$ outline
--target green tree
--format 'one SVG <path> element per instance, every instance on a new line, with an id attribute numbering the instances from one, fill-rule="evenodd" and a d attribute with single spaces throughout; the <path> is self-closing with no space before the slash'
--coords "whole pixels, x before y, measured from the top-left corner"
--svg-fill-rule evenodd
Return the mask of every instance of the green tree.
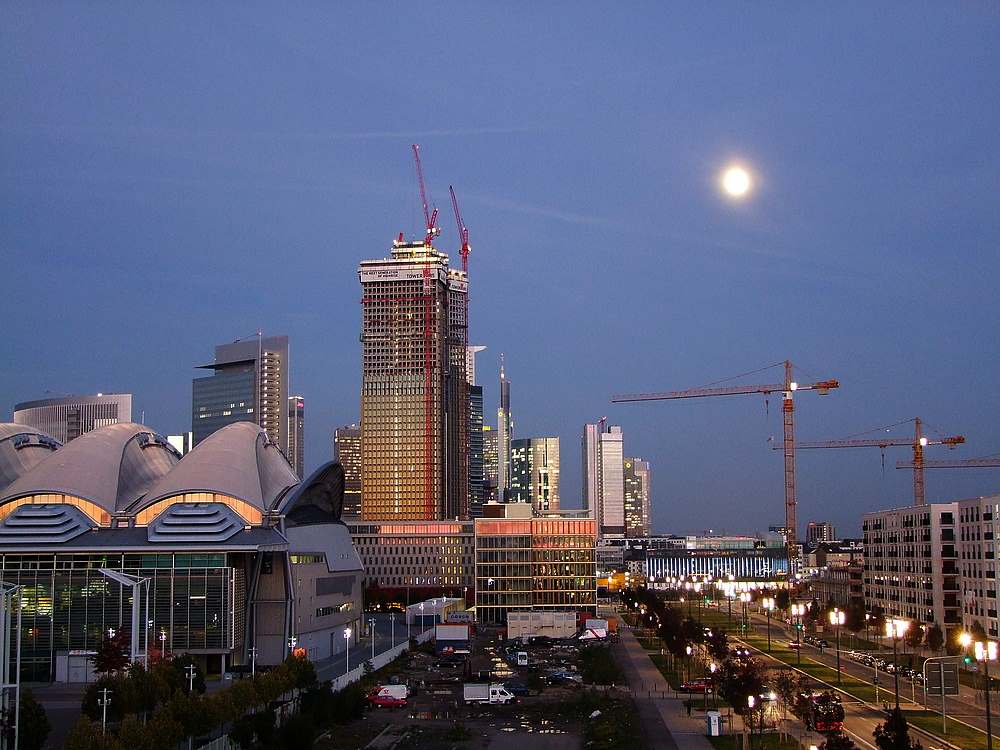
<path id="1" fill-rule="evenodd" d="M 731 705 L 738 714 L 743 715 L 748 709 L 748 696 L 759 696 L 764 688 L 764 674 L 758 662 L 750 658 L 738 661 L 728 660 L 723 664 L 719 681 L 719 694 Z"/>
<path id="2" fill-rule="evenodd" d="M 986 631 L 980 621 L 975 620 L 970 627 L 970 634 L 972 635 L 973 641 L 987 641 L 987 636 Z"/>
<path id="3" fill-rule="evenodd" d="M 21 750 L 41 750 L 50 731 L 51 726 L 44 708 L 38 703 L 30 689 L 22 688 L 20 700 L 19 735 L 18 739 Z"/>
<path id="4" fill-rule="evenodd" d="M 779 610 L 786 611 L 790 608 L 790 593 L 788 589 L 781 589 L 777 591 L 775 598 L 776 600 L 776 605 Z"/>
<path id="5" fill-rule="evenodd" d="M 843 733 L 828 735 L 824 743 L 820 746 L 820 750 L 858 750 L 857 746 L 849 736 Z"/>
<path id="6" fill-rule="evenodd" d="M 117 741 L 112 744 L 113 736 L 104 737 L 100 724 L 92 722 L 86 716 L 81 716 L 70 731 L 65 744 L 65 750 L 116 750 Z"/>
<path id="7" fill-rule="evenodd" d="M 881 750 L 922 750 L 921 744 L 909 737 L 907 722 L 903 713 L 899 708 L 893 708 L 885 722 L 877 725 L 873 733 L 876 746 Z"/>
<path id="8" fill-rule="evenodd" d="M 864 606 L 861 602 L 854 601 L 850 603 L 846 609 L 845 616 L 845 625 L 849 631 L 856 635 L 865 629 L 866 622 L 865 615 L 866 614 Z"/>
<path id="9" fill-rule="evenodd" d="M 924 639 L 924 632 L 920 623 L 916 621 L 911 621 L 904 637 L 906 644 L 910 647 L 912 651 L 916 651 L 922 644 Z"/>
<path id="10" fill-rule="evenodd" d="M 928 630 L 926 639 L 928 647 L 934 652 L 939 652 L 944 645 L 945 640 L 943 631 L 935 621 Z"/>
<path id="11" fill-rule="evenodd" d="M 130 661 L 128 640 L 124 632 L 118 632 L 112 637 L 104 637 L 96 650 L 94 655 L 90 657 L 96 673 L 100 675 L 111 675 L 119 673 L 129 665 Z"/>

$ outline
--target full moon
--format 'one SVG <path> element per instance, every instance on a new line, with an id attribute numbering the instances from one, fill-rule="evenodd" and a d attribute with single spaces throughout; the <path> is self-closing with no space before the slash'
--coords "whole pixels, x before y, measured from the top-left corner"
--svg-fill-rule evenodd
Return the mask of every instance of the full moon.
<path id="1" fill-rule="evenodd" d="M 722 177 L 722 186 L 724 190 L 729 196 L 739 198 L 747 194 L 751 186 L 751 179 L 750 175 L 744 168 L 737 166 L 732 166 L 725 171 Z"/>

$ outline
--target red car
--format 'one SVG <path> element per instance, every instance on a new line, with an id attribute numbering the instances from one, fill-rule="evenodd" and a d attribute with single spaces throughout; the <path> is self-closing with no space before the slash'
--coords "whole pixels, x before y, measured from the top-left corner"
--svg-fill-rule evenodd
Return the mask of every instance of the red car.
<path id="1" fill-rule="evenodd" d="M 788 644 L 788 648 L 795 650 L 797 650 L 801 648 L 801 644 L 795 641 L 790 641 Z"/>
<path id="2" fill-rule="evenodd" d="M 683 683 L 679 688 L 679 692 L 698 694 L 704 694 L 711 691 L 712 683 L 711 679 L 707 678 L 696 678 Z"/>
<path id="3" fill-rule="evenodd" d="M 377 687 L 367 696 L 367 700 L 373 705 L 377 707 L 399 707 L 407 705 L 408 691 L 406 685 L 387 685 Z"/>

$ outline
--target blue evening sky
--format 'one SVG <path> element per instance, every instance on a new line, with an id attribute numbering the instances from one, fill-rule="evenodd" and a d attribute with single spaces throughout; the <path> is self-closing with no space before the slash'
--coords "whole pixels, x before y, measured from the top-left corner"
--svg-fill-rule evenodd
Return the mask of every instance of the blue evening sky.
<path id="1" fill-rule="evenodd" d="M 131 391 L 148 424 L 167 434 L 190 428 L 190 381 L 216 344 L 256 331 L 291 336 L 291 387 L 307 399 L 307 469 L 329 457 L 332 428 L 358 419 L 360 298 L 356 263 L 385 253 L 396 232 L 420 233 L 420 210 L 408 145 L 420 142 L 431 194 L 441 210 L 442 248 L 458 248 L 446 187 L 455 184 L 471 234 L 472 342 L 488 345 L 478 362 L 489 411 L 495 410 L 497 357 L 505 351 L 517 434 L 561 437 L 564 505 L 579 503 L 581 427 L 606 415 L 625 429 L 627 452 L 653 461 L 656 531 L 756 531 L 783 520 L 782 463 L 766 439 L 780 436 L 779 401 L 753 397 L 611 406 L 611 393 L 692 387 L 791 357 L 809 376 L 840 378 L 840 392 L 798 398 L 800 439 L 835 438 L 920 415 L 943 434 L 966 434 L 962 457 L 1000 453 L 1000 308 L 997 303 L 1000 227 L 1000 11 L 995 3 L 453 3 L 5 3 L 0 6 L 0 237 L 3 301 L 0 407 L 59 392 Z M 878 450 L 803 452 L 798 463 L 800 522 L 821 517 L 857 534 L 861 512 L 910 502 L 910 475 L 892 467 L 908 450 L 890 451 L 883 474 Z M 1000 490 L 1000 471 L 928 472 L 928 498 L 950 499 Z M 756 189 L 739 204 L 720 197 L 717 174 L 734 159 L 752 168 Z M 777 369 L 749 380 L 779 379 Z"/>

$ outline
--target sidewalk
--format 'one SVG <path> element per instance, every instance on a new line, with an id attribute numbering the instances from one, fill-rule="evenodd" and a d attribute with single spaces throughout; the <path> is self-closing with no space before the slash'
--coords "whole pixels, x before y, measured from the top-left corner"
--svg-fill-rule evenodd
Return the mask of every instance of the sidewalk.
<path id="1" fill-rule="evenodd" d="M 682 699 L 677 697 L 661 673 L 652 662 L 627 625 L 618 617 L 619 642 L 615 647 L 619 663 L 623 668 L 638 709 L 650 750 L 712 750 L 712 746 L 706 737 L 706 720 L 703 712 L 695 712 L 689 718 Z"/>

